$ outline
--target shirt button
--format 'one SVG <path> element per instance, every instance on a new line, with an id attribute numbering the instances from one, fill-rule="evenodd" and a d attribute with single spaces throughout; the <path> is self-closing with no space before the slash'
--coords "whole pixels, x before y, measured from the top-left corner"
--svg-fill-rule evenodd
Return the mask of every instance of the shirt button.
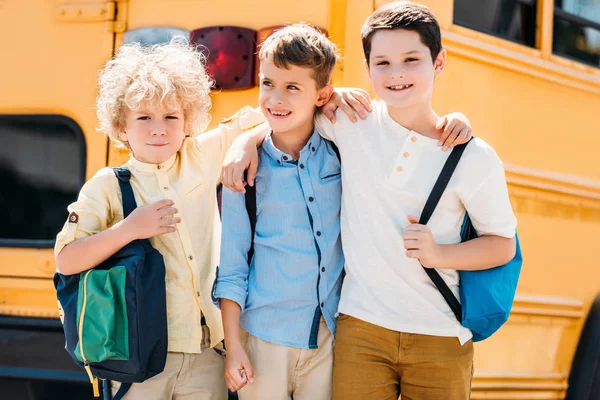
<path id="1" fill-rule="evenodd" d="M 321 307 L 322 309 L 324 307 L 324 303 L 322 301 L 320 305 Z"/>
<path id="2" fill-rule="evenodd" d="M 319 231 L 317 231 L 316 234 L 317 236 L 321 236 L 321 232 Z"/>
<path id="3" fill-rule="evenodd" d="M 196 293 L 197 297 L 200 297 L 200 293 L 198 290 Z"/>
<path id="4" fill-rule="evenodd" d="M 410 139 L 413 143 L 416 142 L 417 138 L 416 136 L 412 136 Z"/>
<path id="5" fill-rule="evenodd" d="M 165 191 L 169 189 L 166 185 L 164 188 L 163 186 L 163 190 L 165 190 Z"/>
<path id="6" fill-rule="evenodd" d="M 325 272 L 326 268 L 325 270 L 325 267 L 322 267 L 321 272 Z"/>
<path id="7" fill-rule="evenodd" d="M 301 169 L 304 169 L 304 164 L 301 164 L 299 165 Z"/>
<path id="8" fill-rule="evenodd" d="M 406 159 L 407 158 L 409 157 L 409 153 L 408 152 L 404 152 L 403 155 Z"/>
<path id="9" fill-rule="evenodd" d="M 285 156 L 282 157 L 284 158 L 282 159 L 287 161 L 288 160 L 288 156 L 283 155 Z"/>
<path id="10" fill-rule="evenodd" d="M 315 147 L 312 147 L 311 151 L 312 149 L 312 152 L 314 152 L 316 151 Z"/>
<path id="11" fill-rule="evenodd" d="M 193 255 L 189 255 L 188 259 L 189 257 L 189 260 L 193 260 L 194 256 L 193 258 Z"/>
<path id="12" fill-rule="evenodd" d="M 395 169 L 399 172 L 402 172 L 403 171 L 403 167 L 401 166 L 399 166 Z"/>
<path id="13" fill-rule="evenodd" d="M 161 169 L 161 165 L 157 165 L 157 169 L 161 170 L 159 169 Z"/>
<path id="14" fill-rule="evenodd" d="M 279 160 L 276 161 L 278 162 L 276 163 L 281 164 L 281 161 Z"/>
<path id="15" fill-rule="evenodd" d="M 309 197 L 308 201 L 309 199 L 309 202 L 313 202 L 314 200 L 314 198 L 313 197 Z"/>

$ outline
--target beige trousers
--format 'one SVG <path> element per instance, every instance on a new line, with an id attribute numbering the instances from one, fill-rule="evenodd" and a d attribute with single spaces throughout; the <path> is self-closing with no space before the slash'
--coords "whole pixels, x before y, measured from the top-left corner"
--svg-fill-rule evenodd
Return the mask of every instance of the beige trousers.
<path id="1" fill-rule="evenodd" d="M 333 354 L 333 337 L 322 317 L 321 319 L 317 341 L 318 349 L 302 349 L 268 343 L 249 334 L 242 329 L 241 339 L 254 370 L 254 383 L 249 383 L 239 391 L 239 400 L 331 400 L 332 394 Z"/>
<path id="2" fill-rule="evenodd" d="M 210 337 L 208 327 L 204 326 L 204 339 L 202 345 L 202 353 L 198 354 L 168 352 L 165 368 L 163 372 L 141 383 L 134 383 L 122 400 L 227 400 L 227 391 L 224 379 L 224 352 L 221 344 L 215 348 L 210 348 Z M 114 396 L 120 387 L 120 383 L 112 381 L 111 391 Z"/>

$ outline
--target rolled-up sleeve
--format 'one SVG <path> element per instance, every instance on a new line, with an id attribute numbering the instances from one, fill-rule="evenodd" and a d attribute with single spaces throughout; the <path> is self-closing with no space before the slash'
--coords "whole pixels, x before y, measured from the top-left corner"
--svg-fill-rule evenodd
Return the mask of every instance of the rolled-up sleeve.
<path id="1" fill-rule="evenodd" d="M 115 201 L 120 203 L 120 190 L 112 168 L 104 168 L 99 171 L 88 181 L 84 185 L 80 191 L 77 201 L 68 206 L 69 215 L 62 229 L 57 235 L 54 251 L 55 257 L 59 255 L 63 248 L 74 240 L 93 235 L 107 229 L 115 217 L 112 205 Z"/>
<path id="2" fill-rule="evenodd" d="M 222 234 L 220 254 L 220 266 L 218 270 L 213 298 L 215 305 L 219 306 L 219 299 L 224 298 L 234 301 L 244 310 L 246 301 L 248 288 L 249 268 L 248 252 L 251 244 L 251 230 L 249 218 L 246 209 L 244 194 L 233 192 L 224 187 L 222 198 Z"/>

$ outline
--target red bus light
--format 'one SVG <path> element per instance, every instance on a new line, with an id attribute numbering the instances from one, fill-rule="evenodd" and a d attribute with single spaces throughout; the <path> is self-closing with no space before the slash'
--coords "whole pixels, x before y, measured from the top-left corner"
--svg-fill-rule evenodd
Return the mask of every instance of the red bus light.
<path id="1" fill-rule="evenodd" d="M 207 71 L 215 81 L 215 88 L 224 90 L 239 89 L 248 89 L 254 87 L 254 58 L 256 35 L 256 31 L 245 28 L 230 26 L 215 26 L 198 29 L 191 32 L 191 44 L 199 45 L 198 50 L 204 52 L 207 56 Z"/>

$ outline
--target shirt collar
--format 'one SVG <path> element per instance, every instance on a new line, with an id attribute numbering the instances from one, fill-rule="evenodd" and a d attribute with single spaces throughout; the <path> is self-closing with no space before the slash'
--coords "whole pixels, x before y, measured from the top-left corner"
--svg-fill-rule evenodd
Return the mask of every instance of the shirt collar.
<path id="1" fill-rule="evenodd" d="M 266 153 L 278 163 L 278 164 L 291 163 L 295 161 L 292 156 L 276 148 L 273 142 L 272 137 L 273 130 L 271 130 L 265 139 L 262 147 Z M 306 162 L 310 157 L 319 147 L 323 140 L 316 130 L 315 127 L 311 136 L 306 144 L 300 152 L 300 161 Z"/>
<path id="2" fill-rule="evenodd" d="M 145 163 L 136 159 L 132 154 L 130 157 L 130 163 L 137 171 L 150 173 L 154 173 L 160 170 L 166 171 L 170 169 L 175 163 L 179 154 L 177 152 L 168 159 L 162 163 L 158 164 L 152 163 Z"/>

